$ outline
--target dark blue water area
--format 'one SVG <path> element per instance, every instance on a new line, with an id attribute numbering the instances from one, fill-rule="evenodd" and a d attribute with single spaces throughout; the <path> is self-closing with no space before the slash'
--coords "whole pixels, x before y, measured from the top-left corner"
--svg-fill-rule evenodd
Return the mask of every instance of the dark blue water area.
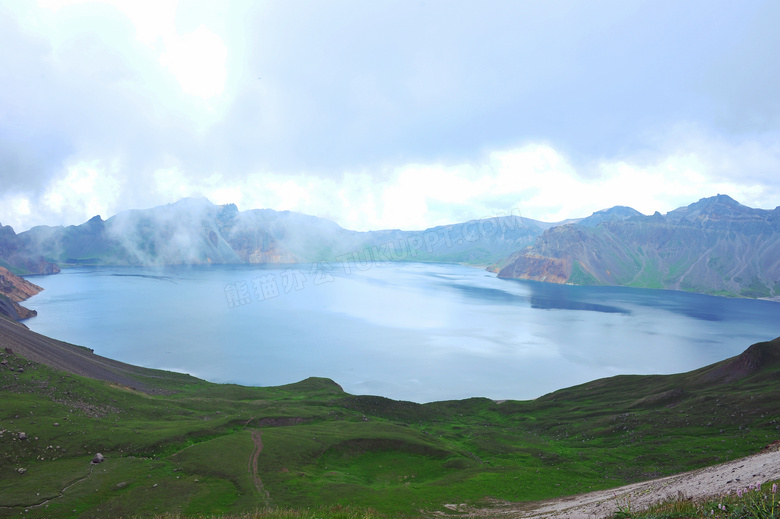
<path id="1" fill-rule="evenodd" d="M 99 354 L 138 365 L 186 372 L 211 381 L 265 386 L 290 383 L 312 376 L 330 377 L 351 393 L 380 395 L 419 402 L 483 396 L 496 399 L 528 399 L 564 387 L 611 375 L 685 372 L 738 354 L 751 344 L 780 336 L 780 304 L 766 301 L 722 298 L 674 291 L 561 285 L 519 280 L 503 280 L 483 270 L 450 264 L 389 263 L 360 266 L 322 263 L 317 265 L 232 265 L 156 268 L 73 268 L 56 275 L 33 277 L 45 290 L 24 303 L 39 314 L 25 323 L 36 332 L 94 349 Z"/>

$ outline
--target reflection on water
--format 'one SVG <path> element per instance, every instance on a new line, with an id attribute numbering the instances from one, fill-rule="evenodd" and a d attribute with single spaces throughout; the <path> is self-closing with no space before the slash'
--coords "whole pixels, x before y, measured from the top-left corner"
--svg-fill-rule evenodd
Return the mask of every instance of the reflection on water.
<path id="1" fill-rule="evenodd" d="M 352 393 L 379 394 L 399 399 L 425 401 L 482 396 L 494 398 L 531 398 L 567 386 L 618 373 L 666 373 L 688 371 L 739 353 L 752 343 L 780 336 L 780 304 L 762 301 L 718 298 L 678 292 L 607 287 L 583 287 L 499 279 L 485 271 L 456 265 L 407 263 L 375 265 L 363 271 L 334 268 L 325 276 L 310 265 L 262 266 L 243 265 L 155 269 L 135 268 L 76 268 L 57 275 L 36 277 L 35 282 L 47 289 L 26 303 L 40 314 L 26 323 L 32 330 L 94 349 L 99 354 L 140 365 L 183 371 L 209 380 L 254 385 L 278 385 L 313 376 L 331 377 Z"/>
<path id="2" fill-rule="evenodd" d="M 175 278 L 170 276 L 156 275 L 137 273 L 125 273 L 114 272 L 107 275 L 122 277 L 139 277 L 143 278 L 160 280 L 175 283 L 179 282 Z"/>

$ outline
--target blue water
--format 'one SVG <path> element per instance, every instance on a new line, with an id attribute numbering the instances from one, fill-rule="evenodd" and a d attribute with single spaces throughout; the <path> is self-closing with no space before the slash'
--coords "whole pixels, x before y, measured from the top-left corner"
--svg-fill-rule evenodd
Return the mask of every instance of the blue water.
<path id="1" fill-rule="evenodd" d="M 780 303 L 721 298 L 679 292 L 606 287 L 580 287 L 501 279 L 483 270 L 448 264 L 397 263 L 346 268 L 336 265 L 267 267 L 250 265 L 165 268 L 78 268 L 30 279 L 46 289 L 24 303 L 39 314 L 25 323 L 39 333 L 94 349 L 98 354 L 133 364 L 185 372 L 212 381 L 266 386 L 290 383 L 312 376 L 331 377 L 350 393 L 379 395 L 420 402 L 483 396 L 496 399 L 529 399 L 564 387 L 615 374 L 670 373 L 688 371 L 737 354 L 751 344 L 780 336 Z"/>

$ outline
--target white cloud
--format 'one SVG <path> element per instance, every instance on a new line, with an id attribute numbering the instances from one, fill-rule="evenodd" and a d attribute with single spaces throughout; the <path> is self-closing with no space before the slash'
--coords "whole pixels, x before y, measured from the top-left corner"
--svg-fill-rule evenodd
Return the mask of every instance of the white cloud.
<path id="1" fill-rule="evenodd" d="M 1 222 L 6 225 L 10 225 L 18 230 L 19 222 L 29 218 L 32 212 L 29 198 L 23 195 L 7 196 L 2 202 L 2 204 L 11 208 L 11 213 L 9 214 L 16 216 L 15 220 Z"/>
<path id="2" fill-rule="evenodd" d="M 160 62 L 173 73 L 185 93 L 205 99 L 209 99 L 222 93 L 225 87 L 227 76 L 226 62 L 227 58 L 227 48 L 221 39 L 213 32 L 202 25 L 194 31 L 180 35 L 175 35 L 165 38 L 165 49 L 160 56 Z"/>
<path id="3" fill-rule="evenodd" d="M 117 175 L 116 164 L 105 164 L 98 161 L 77 162 L 67 167 L 58 178 L 54 179 L 43 193 L 37 199 L 24 195 L 8 195 L 0 200 L 0 204 L 10 204 L 14 217 L 3 223 L 12 225 L 18 233 L 36 225 L 78 224 L 99 213 L 104 219 L 118 211 L 117 201 L 122 189 L 122 182 Z"/>
<path id="4" fill-rule="evenodd" d="M 138 40 L 149 46 L 156 47 L 160 45 L 162 41 L 175 35 L 176 13 L 178 0 L 103 0 L 120 11 L 131 20 L 136 29 L 136 36 Z"/>
<path id="5" fill-rule="evenodd" d="M 751 157 L 745 157 L 746 146 L 697 136 L 695 146 L 682 145 L 682 150 L 667 150 L 654 158 L 601 160 L 590 167 L 586 176 L 563 154 L 550 145 L 534 143 L 486 154 L 481 161 L 455 164 L 423 163 L 402 164 L 390 169 L 381 182 L 367 172 L 345 173 L 339 180 L 308 174 L 288 175 L 258 172 L 238 178 L 217 173 L 199 177 L 189 176 L 180 163 L 159 169 L 147 180 L 138 176 L 133 187 L 153 203 L 170 203 L 187 196 L 205 196 L 216 204 L 236 203 L 241 210 L 260 208 L 297 211 L 330 219 L 351 230 L 371 230 L 395 228 L 414 230 L 517 210 L 525 217 L 546 221 L 588 216 L 592 212 L 617 205 L 628 205 L 644 213 L 665 212 L 718 193 L 727 194 L 747 205 L 773 209 L 780 195 L 776 187 L 758 181 L 763 171 L 780 170 L 780 158 L 775 147 L 750 145 Z M 3 222 L 16 228 L 45 223 L 81 223 L 97 213 L 106 217 L 130 207 L 123 206 L 120 195 L 124 186 L 120 180 L 121 163 L 92 160 L 74 163 L 46 189 L 39 201 L 11 194 L 0 200 L 15 217 Z M 30 207 L 42 207 L 46 210 L 31 212 Z M 750 172 L 741 166 L 748 163 Z"/>
<path id="6" fill-rule="evenodd" d="M 368 3 L 341 8 L 316 3 L 303 10 L 293 5 L 152 0 L 45 0 L 0 3 L 0 40 L 15 51 L 1 56 L 3 74 L 0 133 L 13 137 L 0 146 L 0 220 L 22 230 L 36 224 L 79 223 L 94 215 L 172 202 L 184 196 L 206 196 L 216 203 L 236 202 L 240 208 L 269 207 L 320 215 L 353 229 L 421 228 L 518 209 L 524 216 L 549 221 L 583 216 L 618 203 L 647 213 L 669 210 L 721 191 L 750 206 L 773 208 L 779 199 L 780 139 L 777 128 L 776 70 L 759 66 L 772 56 L 779 37 L 768 22 L 777 6 L 717 2 L 705 12 L 693 12 L 674 5 L 632 7 L 616 1 L 594 9 L 573 5 L 563 10 L 509 3 L 479 7 L 456 5 L 446 13 L 416 3 L 388 6 Z M 674 18 L 680 34 L 655 31 Z M 712 87 L 722 74 L 726 90 Z M 758 125 L 750 117 L 768 112 Z M 702 75 L 700 64 L 718 73 Z M 733 41 L 744 41 L 737 53 Z"/>
<path id="7" fill-rule="evenodd" d="M 725 160 L 739 164 L 742 147 L 724 147 L 722 142 L 714 141 L 694 152 L 684 150 L 663 155 L 648 163 L 628 159 L 599 161 L 588 176 L 583 176 L 566 156 L 547 144 L 530 144 L 516 148 L 489 153 L 482 162 L 463 164 L 409 164 L 396 167 L 385 181 L 377 181 L 367 174 L 346 174 L 339 182 L 306 175 L 288 176 L 256 174 L 239 186 L 230 189 L 224 186 L 200 189 L 208 196 L 227 203 L 226 192 L 241 196 L 240 208 L 264 207 L 293 210 L 330 218 L 347 228 L 359 230 L 395 228 L 418 229 L 497 214 L 515 209 L 526 217 L 547 221 L 588 216 L 595 211 L 617 205 L 628 205 L 648 215 L 658 210 L 663 213 L 718 193 L 726 193 L 748 206 L 756 200 L 774 200 L 779 194 L 764 184 L 739 182 L 743 171 L 738 167 L 719 174 Z M 772 160 L 762 163 L 763 167 L 772 167 Z M 756 204 L 766 208 L 774 208 L 771 204 Z"/>
<path id="8" fill-rule="evenodd" d="M 197 191 L 193 192 L 193 186 L 181 170 L 177 167 L 167 167 L 156 170 L 153 175 L 154 181 L 154 185 L 150 187 L 152 191 L 161 195 L 172 202 L 188 196 L 198 196 Z"/>

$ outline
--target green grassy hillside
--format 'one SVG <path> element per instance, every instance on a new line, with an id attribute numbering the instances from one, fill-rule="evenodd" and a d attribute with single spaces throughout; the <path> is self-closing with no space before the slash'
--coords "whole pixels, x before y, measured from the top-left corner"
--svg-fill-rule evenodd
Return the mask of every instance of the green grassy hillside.
<path id="1" fill-rule="evenodd" d="M 338 505 L 373 509 L 393 517 L 443 510 L 446 503 L 489 504 L 491 499 L 516 501 L 535 500 L 605 488 L 686 470 L 751 454 L 780 436 L 780 408 L 776 396 L 780 387 L 780 339 L 755 345 L 739 356 L 687 374 L 663 376 L 619 376 L 565 389 L 528 402 L 479 399 L 421 404 L 345 394 L 332 380 L 314 378 L 282 387 L 259 388 L 213 384 L 180 374 L 140 369 L 122 375 L 136 377 L 144 392 L 122 385 L 83 377 L 27 360 L 7 350 L 0 353 L 0 516 L 51 517 L 129 517 L 168 513 L 186 515 L 240 513 L 266 507 L 329 510 Z M 101 464 L 90 463 L 98 451 L 106 458 Z"/>

